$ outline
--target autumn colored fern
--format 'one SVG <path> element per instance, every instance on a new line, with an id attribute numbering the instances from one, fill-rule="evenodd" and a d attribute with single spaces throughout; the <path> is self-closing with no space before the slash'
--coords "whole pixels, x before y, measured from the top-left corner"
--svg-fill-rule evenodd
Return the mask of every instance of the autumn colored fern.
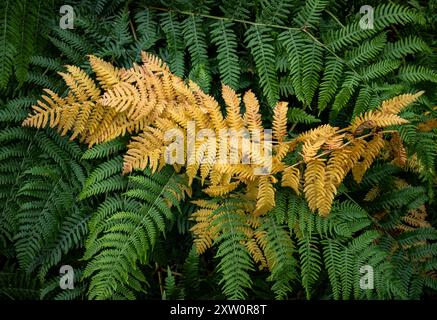
<path id="1" fill-rule="evenodd" d="M 226 118 L 221 114 L 218 102 L 212 97 L 206 94 L 193 82 L 185 83 L 182 79 L 171 73 L 168 67 L 156 56 L 143 52 L 142 56 L 143 64 L 126 69 L 119 69 L 96 57 L 90 55 L 90 63 L 96 74 L 98 85 L 79 67 L 67 66 L 67 73 L 60 73 L 70 90 L 66 97 L 61 97 L 50 90 L 33 108 L 34 112 L 22 124 L 39 128 L 47 126 L 55 127 L 64 135 L 71 131 L 71 139 L 78 137 L 90 146 L 111 140 L 127 133 L 134 135 L 124 157 L 123 173 L 150 167 L 152 171 L 161 170 L 168 162 L 167 149 L 170 143 L 166 135 L 178 128 L 183 134 L 183 139 L 189 139 L 190 129 L 209 129 L 215 133 L 239 133 L 245 130 L 250 133 L 258 133 L 258 137 L 243 138 L 225 149 L 225 157 L 231 161 L 222 165 L 215 160 L 222 156 L 220 146 L 216 143 L 196 141 L 194 147 L 195 152 L 190 155 L 184 150 L 183 158 L 190 185 L 199 171 L 203 184 L 208 185 L 203 191 L 212 196 L 222 196 L 230 193 L 240 186 L 247 189 L 251 186 L 257 189 L 255 215 L 265 214 L 274 207 L 275 185 L 278 181 L 277 174 L 282 173 L 282 185 L 290 187 L 299 194 L 302 173 L 304 182 L 303 190 L 310 208 L 324 216 L 328 215 L 339 185 L 351 170 L 356 181 L 360 182 L 364 173 L 371 165 L 383 147 L 385 134 L 380 128 L 407 123 L 397 114 L 405 107 L 416 100 L 423 92 L 415 94 L 405 94 L 383 102 L 376 111 L 370 111 L 354 119 L 349 127 L 341 128 L 324 125 L 303 133 L 295 139 L 287 139 L 287 103 L 279 102 L 274 109 L 273 126 L 273 146 L 270 168 L 267 162 L 270 147 L 264 143 L 267 139 L 262 126 L 257 98 L 249 90 L 242 98 L 247 112 L 242 116 L 240 108 L 242 102 L 239 94 L 227 86 L 223 86 L 222 95 L 226 105 Z M 302 144 L 302 160 L 290 166 L 285 165 L 283 158 L 300 144 Z M 300 169 L 295 167 L 304 164 Z M 178 170 L 178 164 L 173 163 Z"/>

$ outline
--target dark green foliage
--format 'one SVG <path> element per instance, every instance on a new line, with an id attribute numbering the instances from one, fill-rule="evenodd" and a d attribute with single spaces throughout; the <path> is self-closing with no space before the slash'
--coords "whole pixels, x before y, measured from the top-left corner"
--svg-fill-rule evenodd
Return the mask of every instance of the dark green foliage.
<path id="1" fill-rule="evenodd" d="M 59 1 L 4 0 L 0 7 L 0 259 L 0 297 L 7 299 L 246 299 L 420 299 L 436 293 L 436 212 L 435 208 L 437 139 L 435 130 L 422 125 L 436 119 L 437 47 L 435 36 L 437 28 L 435 1 L 362 1 L 294 0 L 254 1 L 229 0 L 215 1 L 107 1 L 70 1 L 75 11 L 74 29 L 59 29 Z M 89 70 L 86 55 L 93 54 L 126 68 L 139 60 L 141 50 L 155 53 L 166 61 L 175 74 L 194 81 L 206 92 L 218 98 L 222 83 L 240 92 L 250 89 L 259 97 L 264 124 L 271 125 L 272 108 L 278 100 L 289 102 L 288 129 L 291 137 L 320 123 L 342 126 L 358 115 L 378 107 L 383 101 L 404 93 L 426 90 L 419 102 L 401 113 L 410 123 L 390 128 L 399 132 L 409 160 L 417 159 L 403 167 L 376 161 L 359 184 L 347 178 L 341 186 L 330 216 L 323 218 L 311 212 L 304 199 L 288 189 L 278 189 L 275 208 L 260 219 L 253 232 L 264 235 L 260 242 L 267 267 L 261 270 L 244 243 L 249 239 L 242 198 L 213 198 L 210 202 L 223 204 L 212 213 L 217 216 L 213 223 L 218 235 L 210 250 L 200 256 L 196 252 L 190 230 L 195 207 L 185 195 L 187 191 L 184 176 L 167 167 L 155 174 L 147 170 L 122 176 L 122 157 L 127 147 L 129 135 L 87 149 L 50 129 L 31 130 L 20 125 L 45 87 L 64 95 L 68 92 L 57 74 L 70 64 Z M 59 288 L 59 267 L 70 264 L 75 270 L 75 289 L 66 291 Z M 375 29 L 360 29 L 359 7 L 367 3 L 375 8 Z M 361 268 L 367 265 L 374 269 L 374 290 L 360 288 Z M 192 187 L 193 199 L 205 199 L 196 180 Z M 299 148 L 286 159 L 289 164 L 295 163 Z"/>

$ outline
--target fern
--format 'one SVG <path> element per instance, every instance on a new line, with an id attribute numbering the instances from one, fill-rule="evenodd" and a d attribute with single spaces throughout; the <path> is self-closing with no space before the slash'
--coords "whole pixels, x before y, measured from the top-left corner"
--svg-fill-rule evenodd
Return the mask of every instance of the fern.
<path id="1" fill-rule="evenodd" d="M 248 272 L 253 270 L 252 262 L 248 253 L 241 242 L 247 238 L 241 229 L 244 227 L 245 221 L 244 216 L 238 210 L 238 205 L 236 206 L 231 203 L 225 203 L 225 206 L 215 212 L 218 216 L 214 219 L 213 226 L 215 226 L 219 235 L 216 241 L 220 244 L 219 245 L 216 256 L 220 261 L 217 267 L 222 276 L 220 283 L 223 285 L 223 292 L 225 296 L 231 299 L 244 299 L 247 295 L 246 291 L 251 285 L 251 281 Z"/>
<path id="2" fill-rule="evenodd" d="M 235 89 L 239 88 L 240 69 L 238 56 L 237 55 L 237 40 L 232 28 L 233 23 L 221 20 L 211 24 L 211 40 L 217 47 L 217 51 L 218 53 L 217 58 L 219 62 L 219 68 L 222 82 L 227 85 Z"/>
<path id="3" fill-rule="evenodd" d="M 60 3 L 20 0 L 13 4 L 9 0 L 0 4 L 0 57 L 0 145 L 0 296 L 7 299 L 263 299 L 421 299 L 430 297 L 436 291 L 435 176 L 436 141 L 435 106 L 435 7 L 430 3 L 381 2 L 375 6 L 375 29 L 361 30 L 356 5 L 343 1 L 307 0 L 243 1 L 237 0 L 133 3 L 125 0 L 75 3 L 74 30 L 63 30 L 52 23 Z M 163 133 L 174 127 L 186 130 L 187 121 L 194 121 L 198 127 L 218 131 L 222 129 L 273 129 L 272 172 L 264 177 L 253 174 L 255 166 L 242 163 L 218 166 L 201 163 L 170 167 L 165 164 Z M 60 290 L 58 270 L 61 263 L 75 266 L 75 290 Z M 360 288 L 361 267 L 367 265 L 374 267 L 374 291 Z M 39 130 L 21 127 L 22 122 Z M 40 99 L 41 87 L 48 88 Z"/>
<path id="4" fill-rule="evenodd" d="M 150 176 L 146 175 L 130 176 L 131 187 L 126 191 L 125 196 L 136 204 L 129 209 L 125 206 L 119 211 L 113 212 L 111 216 L 102 221 L 100 216 L 96 215 L 90 223 L 93 227 L 99 224 L 100 228 L 92 227 L 86 246 L 86 252 L 84 258 L 89 261 L 84 273 L 85 278 L 91 278 L 89 293 L 89 297 L 98 299 L 109 298 L 115 293 L 117 289 L 127 283 L 130 278 L 138 279 L 140 283 L 145 281 L 144 276 L 138 273 L 136 265 L 138 262 L 144 264 L 157 239 L 158 233 L 163 233 L 166 229 L 166 220 L 173 220 L 173 214 L 168 206 L 178 204 L 174 194 L 180 194 L 177 177 L 171 170 Z"/>
<path id="5" fill-rule="evenodd" d="M 272 39 L 268 36 L 269 31 L 266 27 L 252 26 L 246 33 L 246 37 L 247 45 L 253 55 L 260 78 L 260 83 L 263 88 L 264 93 L 270 105 L 274 105 L 279 99 L 278 90 L 278 81 L 274 66 L 274 48 L 272 44 Z"/>
<path id="6" fill-rule="evenodd" d="M 175 14 L 171 13 L 164 13 L 160 15 L 161 22 L 162 28 L 165 34 L 168 43 L 169 57 L 169 64 L 173 72 L 177 75 L 182 77 L 184 74 L 184 68 L 183 41 L 181 36 L 182 34 L 182 27 L 180 23 L 175 19 Z"/>

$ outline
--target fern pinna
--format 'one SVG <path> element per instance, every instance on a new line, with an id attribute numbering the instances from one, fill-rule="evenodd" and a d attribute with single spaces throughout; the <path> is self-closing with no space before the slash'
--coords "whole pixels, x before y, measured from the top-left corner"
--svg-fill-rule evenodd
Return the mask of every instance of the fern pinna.
<path id="1" fill-rule="evenodd" d="M 436 292 L 435 207 L 436 107 L 435 20 L 433 1 L 406 5 L 404 1 L 345 1 L 311 0 L 179 2 L 152 2 L 104 1 L 72 1 L 75 13 L 74 29 L 62 29 L 52 23 L 62 2 L 7 1 L 0 5 L 1 44 L 4 63 L 0 69 L 0 296 L 8 298 L 58 299 L 229 298 L 386 299 L 420 299 Z M 207 140 L 197 143 L 195 154 L 183 154 L 182 164 L 166 165 L 165 131 L 177 127 L 187 141 L 191 122 L 199 129 L 257 132 L 272 127 L 272 161 L 269 173 L 257 175 L 267 165 L 255 154 L 246 154 L 242 145 L 225 153 L 236 161 L 231 164 L 215 164 L 220 150 Z M 59 289 L 59 266 L 69 264 L 75 271 L 75 290 Z M 374 9 L 374 29 L 361 30 L 358 11 L 361 5 L 371 5 Z M 373 266 L 373 290 L 360 288 L 361 267 Z M 257 145 L 257 139 L 248 139 L 248 146 Z M 261 143 L 261 155 L 270 147 Z"/>

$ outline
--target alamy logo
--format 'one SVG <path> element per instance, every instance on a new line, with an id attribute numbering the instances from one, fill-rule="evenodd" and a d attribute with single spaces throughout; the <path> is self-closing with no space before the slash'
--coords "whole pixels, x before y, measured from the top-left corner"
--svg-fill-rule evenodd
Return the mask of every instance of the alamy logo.
<path id="1" fill-rule="evenodd" d="M 374 271 L 372 266 L 368 265 L 365 265 L 360 267 L 360 274 L 362 275 L 360 278 L 360 288 L 364 290 L 374 289 Z"/>
<path id="2" fill-rule="evenodd" d="M 64 15 L 60 19 L 59 23 L 59 27 L 62 29 L 73 29 L 74 27 L 74 10 L 72 6 L 68 5 L 63 5 L 62 7 L 61 5 L 59 12 Z"/>
<path id="3" fill-rule="evenodd" d="M 74 289 L 74 271 L 72 266 L 68 265 L 62 265 L 60 269 L 60 274 L 61 276 L 59 284 L 61 289 Z"/>
<path id="4" fill-rule="evenodd" d="M 364 30 L 373 29 L 374 29 L 374 9 L 372 6 L 368 5 L 365 5 L 360 8 L 360 13 L 366 15 L 362 16 L 359 22 L 360 28 Z"/>

